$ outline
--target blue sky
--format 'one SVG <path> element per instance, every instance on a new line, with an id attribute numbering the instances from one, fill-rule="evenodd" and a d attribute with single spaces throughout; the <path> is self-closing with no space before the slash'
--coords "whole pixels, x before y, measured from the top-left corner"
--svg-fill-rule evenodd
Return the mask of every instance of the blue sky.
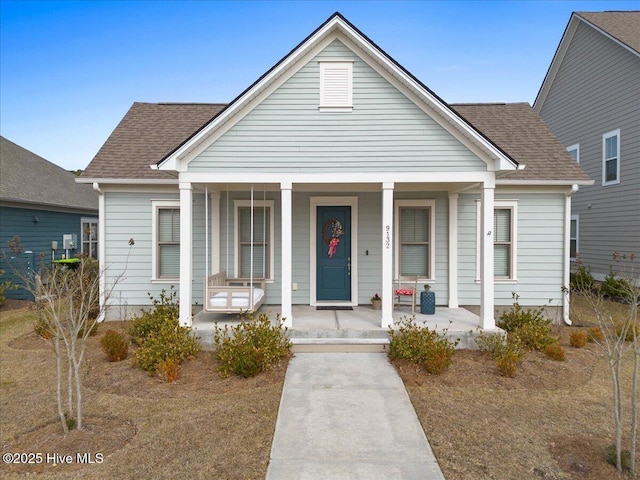
<path id="1" fill-rule="evenodd" d="M 344 1 L 115 1 L 26 1 L 0 0 L 0 132 L 4 137 L 66 169 L 85 168 L 133 102 L 230 102 L 337 10 L 354 25 L 447 102 L 534 101 L 572 11 L 638 10 L 639 1 Z"/>

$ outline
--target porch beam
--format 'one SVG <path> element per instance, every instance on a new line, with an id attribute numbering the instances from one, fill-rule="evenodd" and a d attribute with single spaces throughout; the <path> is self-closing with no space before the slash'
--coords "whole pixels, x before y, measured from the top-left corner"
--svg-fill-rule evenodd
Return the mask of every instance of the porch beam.
<path id="1" fill-rule="evenodd" d="M 381 328 L 390 328 L 393 324 L 393 253 L 394 249 L 393 240 L 394 236 L 393 231 L 393 214 L 394 182 L 383 182 L 382 187 L 383 192 L 382 199 L 382 277 L 381 281 L 382 287 L 382 309 Z"/>
<path id="2" fill-rule="evenodd" d="M 494 218 L 494 196 L 495 182 L 487 182 L 483 184 L 481 196 L 481 204 L 480 259 L 480 285 L 481 289 L 480 310 L 480 318 L 481 328 L 486 329 L 495 329 L 494 306 L 494 234 L 493 230 Z"/>
<path id="3" fill-rule="evenodd" d="M 448 308 L 458 308 L 458 220 L 458 201 L 459 195 L 452 192 L 449 196 L 449 226 L 448 230 L 449 234 L 449 270 L 448 274 L 449 280 L 448 291 Z"/>
<path id="4" fill-rule="evenodd" d="M 214 191 L 210 193 L 210 216 L 211 220 L 210 225 L 210 259 L 211 273 L 216 273 L 220 272 L 220 249 L 221 235 L 220 224 L 221 220 L 220 215 L 220 191 Z"/>
<path id="5" fill-rule="evenodd" d="M 193 195 L 192 188 L 192 184 L 187 182 L 179 182 L 180 200 L 180 257 L 179 280 L 180 287 L 179 296 L 180 303 L 179 310 L 179 314 L 180 324 L 184 326 L 192 326 L 192 320 L 191 311 L 192 307 L 192 278 L 193 274 L 192 257 L 192 242 L 193 238 L 192 227 L 192 212 L 193 214 L 192 199 Z"/>
<path id="6" fill-rule="evenodd" d="M 293 249 L 292 240 L 292 225 L 293 221 L 292 214 L 292 182 L 281 182 L 281 234 L 282 238 L 281 265 L 281 315 L 284 320 L 284 326 L 291 328 L 293 325 L 292 308 L 292 253 Z"/>

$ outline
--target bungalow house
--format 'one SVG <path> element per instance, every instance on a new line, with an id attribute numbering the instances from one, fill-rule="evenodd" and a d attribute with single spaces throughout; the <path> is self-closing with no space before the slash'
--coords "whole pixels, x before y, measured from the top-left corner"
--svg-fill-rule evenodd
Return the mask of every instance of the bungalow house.
<path id="1" fill-rule="evenodd" d="M 640 255 L 640 11 L 610 11 L 606 12 L 575 12 L 571 16 L 533 107 L 583 169 L 595 180 L 595 185 L 582 187 L 573 197 L 572 207 L 570 256 L 573 261 L 579 256 L 597 280 L 602 281 L 615 263 L 611 257 L 614 252 Z"/>
<path id="2" fill-rule="evenodd" d="M 98 195 L 90 185 L 79 185 L 75 183 L 75 175 L 10 141 L 0 136 L 0 269 L 6 271 L 0 282 L 8 280 L 17 285 L 21 284 L 19 276 L 14 275 L 14 268 L 38 268 L 41 262 L 49 262 L 54 259 L 61 259 L 63 254 L 74 257 L 82 253 L 97 258 Z M 32 295 L 24 289 L 6 289 L 5 294 L 6 298 L 33 299 Z M 18 235 L 24 252 L 17 256 L 10 250 L 9 243 Z"/>
<path id="3" fill-rule="evenodd" d="M 292 305 L 364 305 L 378 292 L 381 296 L 380 326 L 392 326 L 394 284 L 400 278 L 431 285 L 439 304 L 454 308 L 469 306 L 478 314 L 478 327 L 495 328 L 495 307 L 512 305 L 512 291 L 520 294 L 522 305 L 563 305 L 562 285 L 567 285 L 571 194 L 590 180 L 527 103 L 448 105 L 337 12 L 229 104 L 196 104 L 134 103 L 80 178 L 100 191 L 100 260 L 108 269 L 107 283 L 122 272 L 124 279 L 111 295 L 131 307 L 149 305 L 148 292 L 155 296 L 173 284 L 179 289 L 181 323 L 191 325 L 193 311 L 207 304 L 205 277 L 221 272 L 264 285 L 264 304 L 279 305 L 287 326 L 296 326 Z"/>

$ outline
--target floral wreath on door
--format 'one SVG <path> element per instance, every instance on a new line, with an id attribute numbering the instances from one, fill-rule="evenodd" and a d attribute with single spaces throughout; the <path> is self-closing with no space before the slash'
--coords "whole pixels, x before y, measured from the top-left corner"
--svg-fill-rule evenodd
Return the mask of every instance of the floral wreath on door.
<path id="1" fill-rule="evenodd" d="M 323 226 L 322 233 L 323 239 L 329 246 L 328 253 L 328 257 L 331 258 L 336 252 L 338 246 L 340 242 L 340 236 L 344 234 L 343 228 L 339 220 L 335 219 L 329 219 Z"/>

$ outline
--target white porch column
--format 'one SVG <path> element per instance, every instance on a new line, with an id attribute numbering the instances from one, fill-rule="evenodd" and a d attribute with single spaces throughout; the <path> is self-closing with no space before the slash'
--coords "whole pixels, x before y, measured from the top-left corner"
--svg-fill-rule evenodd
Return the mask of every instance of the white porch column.
<path id="1" fill-rule="evenodd" d="M 493 229 L 494 227 L 494 195 L 495 181 L 483 183 L 481 198 L 481 208 L 480 253 L 480 285 L 481 289 L 480 310 L 480 318 L 481 328 L 486 329 L 495 329 L 494 306 L 494 237 Z"/>
<path id="2" fill-rule="evenodd" d="M 180 261 L 179 280 L 180 286 L 179 297 L 180 305 L 179 310 L 180 324 L 184 326 L 192 326 L 192 321 L 191 311 L 192 305 L 192 274 L 193 270 L 192 261 L 192 241 L 193 237 L 192 228 L 192 183 L 180 182 L 179 186 L 180 196 Z"/>
<path id="3" fill-rule="evenodd" d="M 292 244 L 292 182 L 283 182 L 281 185 L 281 243 L 281 313 L 285 326 L 290 328 L 293 326 L 292 309 L 292 253 L 293 249 Z"/>
<path id="4" fill-rule="evenodd" d="M 216 273 L 220 272 L 220 248 L 221 236 L 220 221 L 221 223 L 220 214 L 220 192 L 214 191 L 209 194 L 211 199 L 210 206 L 210 216 L 211 220 L 209 236 L 210 234 L 210 257 L 211 273 Z"/>
<path id="5" fill-rule="evenodd" d="M 382 186 L 383 191 L 382 202 L 382 311 L 381 328 L 387 328 L 393 326 L 393 253 L 394 249 L 393 240 L 393 214 L 394 182 L 385 182 Z"/>
<path id="6" fill-rule="evenodd" d="M 458 194 L 449 194 L 449 257 L 448 261 L 449 265 L 448 275 L 449 279 L 448 289 L 449 293 L 448 308 L 458 308 L 458 230 Z"/>

